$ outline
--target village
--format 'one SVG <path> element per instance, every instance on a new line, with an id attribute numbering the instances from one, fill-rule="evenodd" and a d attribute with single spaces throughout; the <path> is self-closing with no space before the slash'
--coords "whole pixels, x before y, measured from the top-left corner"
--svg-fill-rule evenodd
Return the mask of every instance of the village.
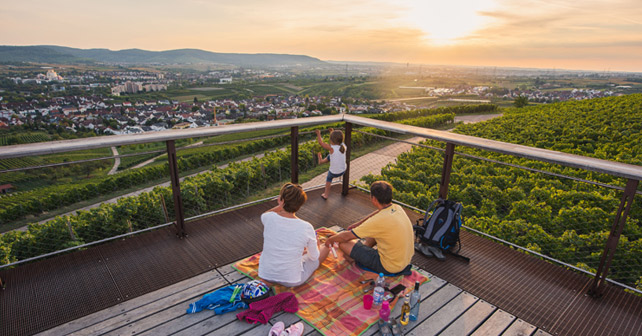
<path id="1" fill-rule="evenodd" d="M 387 111 L 394 109 L 406 109 L 405 104 L 347 104 L 342 104 L 341 98 L 266 95 L 238 101 L 226 99 L 192 103 L 164 100 L 114 103 L 97 96 L 69 96 L 52 98 L 46 101 L 31 101 L 23 103 L 2 103 L 0 111 L 0 126 L 4 128 L 38 122 L 63 127 L 69 130 L 93 130 L 99 134 L 128 134 L 164 130 L 174 128 L 189 128 L 222 125 L 235 122 L 264 120 L 285 119 L 343 113 L 347 111 L 358 113 Z"/>
<path id="2" fill-rule="evenodd" d="M 533 87 L 519 86 L 512 89 L 501 87 L 466 85 L 461 84 L 442 87 L 423 87 L 399 86 L 399 90 L 408 92 L 418 97 L 407 99 L 373 100 L 318 95 L 280 94 L 249 94 L 243 99 L 205 99 L 189 101 L 174 99 L 167 92 L 168 88 L 187 88 L 196 94 L 201 90 L 216 89 L 238 83 L 261 83 L 267 80 L 287 80 L 297 77 L 287 71 L 244 69 L 221 70 L 197 73 L 130 71 L 68 71 L 60 76 L 54 68 L 42 67 L 43 72 L 3 78 L 4 85 L 0 89 L 0 130 L 27 124 L 38 124 L 70 131 L 92 131 L 98 134 L 129 134 L 179 128 L 188 128 L 212 126 L 241 122 L 299 118 L 313 116 L 346 113 L 356 114 L 392 112 L 420 108 L 413 100 L 424 97 L 464 103 L 495 103 L 503 101 L 509 104 L 518 97 L 526 97 L 530 103 L 551 103 L 572 100 L 580 100 L 624 94 L 630 87 L 613 85 L 604 89 L 570 88 L 542 81 Z M 150 93 L 164 98 L 152 99 Z"/>

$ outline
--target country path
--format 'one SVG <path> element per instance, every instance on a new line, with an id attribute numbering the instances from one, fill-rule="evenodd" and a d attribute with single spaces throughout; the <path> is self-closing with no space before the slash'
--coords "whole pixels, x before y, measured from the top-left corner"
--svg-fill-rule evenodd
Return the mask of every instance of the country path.
<path id="1" fill-rule="evenodd" d="M 110 171 L 109 170 L 108 175 L 112 175 L 115 174 L 119 166 L 121 161 L 120 158 L 116 157 L 114 160 L 114 164 Z M 112 153 L 114 156 L 118 156 L 119 154 L 119 153 L 116 147 L 111 147 Z"/>

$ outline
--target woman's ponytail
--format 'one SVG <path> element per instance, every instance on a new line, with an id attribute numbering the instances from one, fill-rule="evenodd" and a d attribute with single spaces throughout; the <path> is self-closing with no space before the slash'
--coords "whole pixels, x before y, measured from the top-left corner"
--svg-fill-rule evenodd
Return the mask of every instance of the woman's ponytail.
<path id="1" fill-rule="evenodd" d="M 340 149 L 339 149 L 342 154 L 344 154 L 346 150 L 345 146 L 343 145 L 345 144 L 341 144 Z"/>

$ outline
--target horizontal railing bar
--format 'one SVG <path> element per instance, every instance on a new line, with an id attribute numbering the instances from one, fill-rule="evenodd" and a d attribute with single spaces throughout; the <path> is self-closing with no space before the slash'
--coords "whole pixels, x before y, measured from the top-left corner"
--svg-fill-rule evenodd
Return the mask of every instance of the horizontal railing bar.
<path id="1" fill-rule="evenodd" d="M 73 161 L 49 164 L 45 165 L 16 168 L 4 170 L 0 170 L 0 173 L 14 172 L 28 170 L 44 168 L 59 166 L 96 161 L 136 156 L 140 156 L 149 154 L 166 153 L 165 149 L 161 150 L 152 151 L 128 154 L 124 154 L 105 157 Z M 185 146 L 177 149 L 177 151 L 196 148 L 215 146 L 259 140 L 289 136 L 289 134 L 283 134 L 279 135 L 275 135 L 251 138 L 245 139 L 233 140 L 209 144 L 205 144 L 196 146 Z M 305 132 L 302 134 L 308 134 L 314 132 Z"/>
<path id="2" fill-rule="evenodd" d="M 65 249 L 52 252 L 38 256 L 25 259 L 8 264 L 0 265 L 0 269 L 21 264 L 24 263 L 37 260 L 62 253 L 71 251 L 82 248 L 117 239 L 122 238 L 152 230 L 168 226 L 174 224 L 174 222 L 170 222 L 147 228 L 123 234 L 84 244 L 67 248 Z"/>
<path id="3" fill-rule="evenodd" d="M 394 132 L 418 136 L 447 143 L 469 147 L 541 161 L 613 175 L 629 179 L 642 180 L 642 167 L 635 165 L 593 158 L 550 150 L 508 143 L 449 132 L 389 122 L 351 115 L 344 115 L 344 120 L 359 125 L 377 128 Z"/>
<path id="4" fill-rule="evenodd" d="M 44 165 L 23 167 L 4 170 L 0 170 L 0 173 L 4 173 L 21 171 L 37 169 L 53 167 L 82 163 L 105 160 L 111 160 L 111 159 L 128 157 L 145 155 L 149 154 L 162 153 L 166 152 L 166 150 L 156 150 L 158 151 L 153 151 L 137 153 L 117 155 L 113 156 L 89 159 L 72 161 L 57 163 L 48 164 Z"/>
<path id="5" fill-rule="evenodd" d="M 385 139 L 390 140 L 396 141 L 397 142 L 401 142 L 421 147 L 440 151 L 445 151 L 445 149 L 426 145 L 409 141 L 392 137 L 366 132 L 358 130 L 354 130 L 352 131 L 356 132 Z"/>
<path id="6" fill-rule="evenodd" d="M 156 226 L 135 231 L 128 233 L 115 236 L 92 242 L 52 252 L 38 256 L 21 260 L 8 264 L 0 265 L 0 269 L 21 264 L 24 263 L 67 252 L 105 242 L 125 237 L 168 226 L 174 224 L 174 222 L 170 222 L 162 224 Z M 187 218 L 184 220 L 193 220 L 219 213 L 233 210 L 238 208 L 276 199 L 278 196 L 272 196 L 258 200 L 241 204 L 207 213 Z M 306 188 L 305 189 L 306 191 L 318 188 L 325 185 L 323 184 Z"/>
<path id="7" fill-rule="evenodd" d="M 42 143 L 36 143 L 19 145 L 1 146 L 0 159 L 15 158 L 29 156 L 52 154 L 73 151 L 108 147 L 183 139 L 206 137 L 225 134 L 250 132 L 264 130 L 286 128 L 297 126 L 312 126 L 343 121 L 343 115 L 331 115 L 327 116 L 293 119 L 287 119 L 271 121 L 236 124 L 188 129 L 182 129 L 126 135 L 104 136 L 69 140 L 65 140 Z"/>
<path id="8" fill-rule="evenodd" d="M 197 146 L 193 146 L 177 148 L 177 151 L 190 149 L 195 148 L 199 148 L 230 144 L 251 141 L 262 140 L 274 138 L 284 137 L 288 137 L 291 135 L 289 134 L 281 134 L 259 137 L 245 139 L 233 140 L 208 144 L 202 144 Z M 307 134 L 314 133 L 314 131 L 310 131 L 306 132 L 301 132 L 298 134 Z"/>
<path id="9" fill-rule="evenodd" d="M 616 186 L 575 177 L 546 171 L 515 164 L 509 163 L 487 158 L 464 153 L 455 151 L 455 154 L 470 158 L 508 166 L 525 170 L 539 173 L 552 176 L 563 178 L 594 185 L 612 189 L 623 191 L 625 187 Z M 413 142 L 371 133 L 355 130 L 357 132 L 373 136 L 405 143 L 424 148 L 440 151 L 445 151 L 444 149 Z M 636 191 L 636 194 L 642 195 L 642 191 Z"/>
<path id="10" fill-rule="evenodd" d="M 492 159 L 477 156 L 464 153 L 456 152 L 456 154 L 466 157 L 503 165 L 543 174 L 572 180 L 585 183 L 603 187 L 623 191 L 625 187 L 616 186 L 575 177 L 542 170 L 516 164 L 504 162 Z M 642 191 L 636 191 L 636 193 L 642 195 Z"/>
<path id="11" fill-rule="evenodd" d="M 340 114 L 328 116 L 281 120 L 188 129 L 175 130 L 129 135 L 106 136 L 21 145 L 3 146 L 0 155 L 0 159 L 59 153 L 71 151 L 172 140 L 203 137 L 232 133 L 236 133 L 301 126 L 311 126 L 344 121 L 363 126 L 373 127 L 399 133 L 413 135 L 448 143 L 531 159 L 637 180 L 642 180 L 642 167 L 634 165 L 582 156 L 578 155 L 508 143 L 448 132 L 389 122 L 351 115 Z"/>
<path id="12" fill-rule="evenodd" d="M 596 274 L 585 270 L 537 252 L 520 246 L 499 238 L 494 236 L 469 227 L 465 225 L 461 225 L 466 229 L 502 243 L 506 244 L 518 249 L 528 252 L 555 263 L 565 266 L 594 277 Z M 393 203 L 395 203 L 419 212 L 425 215 L 426 211 L 413 206 L 393 199 Z M 607 278 L 607 281 L 630 290 L 637 292 L 642 294 L 641 290 L 637 289 Z M 360 186 L 354 186 L 357 188 L 365 192 L 370 193 L 370 191 Z"/>
<path id="13" fill-rule="evenodd" d="M 236 205 L 222 209 L 217 210 L 202 214 L 188 218 L 185 220 L 193 220 L 214 215 L 219 213 L 228 211 L 248 206 L 276 199 L 279 195 L 274 195 L 276 196 L 271 196 L 261 199 Z M 304 189 L 304 191 L 312 190 L 326 185 L 321 183 L 320 185 L 312 186 Z M 334 182 L 333 184 L 340 183 L 338 182 Z"/>

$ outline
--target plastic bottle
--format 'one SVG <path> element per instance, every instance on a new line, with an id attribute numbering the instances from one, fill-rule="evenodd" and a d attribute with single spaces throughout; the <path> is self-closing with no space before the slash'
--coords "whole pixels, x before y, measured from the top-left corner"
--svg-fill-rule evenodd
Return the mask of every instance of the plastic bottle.
<path id="1" fill-rule="evenodd" d="M 384 300 L 383 300 L 385 292 L 385 280 L 383 274 L 384 273 L 379 273 L 379 275 L 377 279 L 376 278 L 375 287 L 373 293 L 373 299 L 374 297 L 373 304 L 375 306 L 380 306 Z"/>
<path id="2" fill-rule="evenodd" d="M 416 321 L 418 316 L 419 309 L 421 301 L 421 297 L 419 291 L 420 283 L 417 281 L 415 284 L 415 288 L 411 294 L 410 297 L 410 308 L 409 319 L 412 321 Z"/>
<path id="3" fill-rule="evenodd" d="M 390 313 L 389 302 L 387 301 L 383 301 L 382 306 L 379 312 L 380 318 L 382 321 L 387 322 L 389 321 Z"/>
<path id="4" fill-rule="evenodd" d="M 404 304 L 403 302 L 401 313 L 400 322 L 402 325 L 406 325 L 409 323 L 410 313 L 410 299 L 409 294 L 406 294 L 405 297 Z"/>

